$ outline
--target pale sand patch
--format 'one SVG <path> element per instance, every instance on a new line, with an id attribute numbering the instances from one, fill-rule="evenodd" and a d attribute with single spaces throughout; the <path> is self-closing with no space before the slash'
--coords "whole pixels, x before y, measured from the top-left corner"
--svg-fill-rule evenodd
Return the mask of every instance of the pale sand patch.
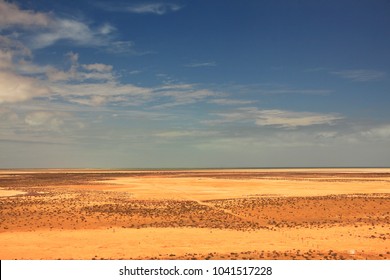
<path id="1" fill-rule="evenodd" d="M 389 183 L 381 181 L 360 181 L 356 180 L 338 181 L 324 181 L 320 183 L 315 181 L 303 180 L 241 179 L 188 178 L 150 177 L 128 177 L 104 181 L 105 185 L 86 186 L 81 188 L 107 190 L 129 192 L 133 194 L 135 199 L 185 199 L 200 200 L 213 199 L 238 198 L 263 195 L 272 196 L 316 196 L 346 194 L 390 193 Z M 79 189 L 81 186 L 72 186 Z"/>
<path id="2" fill-rule="evenodd" d="M 27 193 L 27 192 L 12 190 L 10 190 L 0 189 L 0 197 L 8 197 L 18 195 L 22 195 Z"/>
<path id="3" fill-rule="evenodd" d="M 149 258 L 172 254 L 179 256 L 187 253 L 196 254 L 220 253 L 225 254 L 232 252 L 239 253 L 245 251 L 263 251 L 313 250 L 327 251 L 330 247 L 340 252 L 349 252 L 353 250 L 357 253 L 375 254 L 386 253 L 390 248 L 389 243 L 381 239 L 370 239 L 363 234 L 368 233 L 367 227 L 361 228 L 345 227 L 337 227 L 324 229 L 285 229 L 281 231 L 260 230 L 243 232 L 231 230 L 190 228 L 153 228 L 135 229 L 113 228 L 109 229 L 48 231 L 0 233 L 0 259 L 91 259 L 95 257 L 108 259 Z M 350 238 L 351 233 L 355 238 Z"/>

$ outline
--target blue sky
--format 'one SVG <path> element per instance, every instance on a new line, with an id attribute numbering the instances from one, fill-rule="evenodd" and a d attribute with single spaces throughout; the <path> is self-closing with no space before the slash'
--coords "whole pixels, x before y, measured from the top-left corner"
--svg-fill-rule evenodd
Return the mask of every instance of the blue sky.
<path id="1" fill-rule="evenodd" d="M 390 156 L 390 3 L 384 0 L 340 1 L 284 1 L 280 0 L 212 1 L 94 1 L 90 0 L 72 1 L 0 1 L 0 168 L 29 167 L 170 168 L 181 167 L 253 167 L 390 166 Z"/>

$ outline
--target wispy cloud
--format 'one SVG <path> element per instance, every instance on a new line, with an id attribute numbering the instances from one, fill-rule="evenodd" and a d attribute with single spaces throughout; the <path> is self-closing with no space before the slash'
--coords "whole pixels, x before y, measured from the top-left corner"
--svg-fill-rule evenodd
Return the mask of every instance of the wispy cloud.
<path id="1" fill-rule="evenodd" d="M 142 55 L 152 53 L 150 52 L 140 52 L 136 50 L 135 51 L 135 46 L 134 42 L 130 41 L 113 41 L 106 45 L 104 49 L 105 49 L 106 52 L 114 54 L 123 54 L 138 55 Z"/>
<path id="2" fill-rule="evenodd" d="M 34 49 L 44 48 L 52 45 L 61 40 L 69 41 L 74 44 L 88 46 L 101 46 L 106 45 L 109 41 L 108 36 L 116 29 L 107 23 L 99 27 L 93 29 L 87 24 L 80 20 L 67 18 L 61 18 L 52 13 L 44 13 L 20 9 L 17 5 L 0 0 L 0 30 L 4 31 L 13 28 L 17 28 L 30 31 L 27 33 L 19 33 L 18 37 L 20 41 L 28 42 L 29 46 Z"/>
<path id="3" fill-rule="evenodd" d="M 52 13 L 43 13 L 20 9 L 17 5 L 0 0 L 0 104 L 21 103 L 38 98 L 45 98 L 52 100 L 63 101 L 91 106 L 102 106 L 111 103 L 133 105 L 145 102 L 152 89 L 138 87 L 131 84 L 123 84 L 118 81 L 111 65 L 99 63 L 81 64 L 77 53 L 69 52 L 66 56 L 70 64 L 70 68 L 60 68 L 49 65 L 40 65 L 33 63 L 33 50 L 50 46 L 62 40 L 67 40 L 73 45 L 98 46 L 105 50 L 110 45 L 110 52 L 132 52 L 133 43 L 129 41 L 111 41 L 110 33 L 116 29 L 108 23 L 94 29 L 81 20 L 61 18 Z M 18 30 L 18 36 L 11 36 L 10 31 Z"/>
<path id="4" fill-rule="evenodd" d="M 363 69 L 360 69 L 356 70 L 351 70 L 335 71 L 331 72 L 331 73 L 340 77 L 354 81 L 361 82 L 375 81 L 384 79 L 386 77 L 386 73 L 381 71 Z"/>
<path id="5" fill-rule="evenodd" d="M 96 63 L 92 64 L 85 64 L 81 66 L 87 70 L 95 72 L 111 72 L 113 68 L 111 65 L 108 65 L 99 63 Z"/>
<path id="6" fill-rule="evenodd" d="M 96 32 L 90 29 L 89 26 L 82 22 L 74 20 L 68 19 L 53 19 L 53 21 L 49 28 L 43 29 L 45 30 L 40 30 L 30 37 L 30 45 L 34 48 L 38 49 L 47 47 L 61 40 L 68 40 L 76 44 L 81 45 L 93 46 L 94 45 L 102 45 L 103 41 Z"/>
<path id="7" fill-rule="evenodd" d="M 381 139 L 390 139 L 390 124 L 384 124 L 386 125 L 381 125 L 373 127 L 367 130 L 361 132 L 362 135 L 370 138 Z"/>
<path id="8" fill-rule="evenodd" d="M 74 112 L 68 112 L 65 110 L 57 110 L 47 106 L 48 105 L 39 107 L 31 106 L 28 108 L 12 105 L 0 106 L 0 141 L 4 140 L 9 141 L 29 141 L 37 143 L 69 143 L 70 138 L 65 139 L 63 136 L 68 132 L 77 135 L 85 126 L 79 118 L 75 116 Z"/>
<path id="9" fill-rule="evenodd" d="M 327 95 L 332 94 L 335 90 L 324 88 L 301 88 L 293 87 L 281 84 L 265 83 L 260 83 L 258 84 L 228 84 L 221 87 L 228 91 L 232 91 L 248 94 L 274 95 Z"/>
<path id="10" fill-rule="evenodd" d="M 83 64 L 79 62 L 79 54 L 70 51 L 66 56 L 70 65 L 67 69 L 55 67 L 51 65 L 38 65 L 28 58 L 31 53 L 10 40 L 0 40 L 1 47 L 0 54 L 0 103 L 19 103 L 39 97 L 46 97 L 52 100 L 63 101 L 90 106 L 104 106 L 108 104 L 119 106 L 136 106 L 150 102 L 154 105 L 167 108 L 199 102 L 208 98 L 217 96 L 215 92 L 190 84 L 170 84 L 154 87 L 143 87 L 134 85 L 130 83 L 123 83 L 119 81 L 114 72 L 113 66 L 101 63 L 95 63 Z"/>
<path id="11" fill-rule="evenodd" d="M 276 109 L 268 110 L 270 109 L 264 110 L 253 107 L 245 107 L 224 113 L 214 113 L 220 118 L 204 121 L 204 123 L 214 125 L 214 124 L 229 123 L 251 122 L 258 126 L 272 126 L 282 128 L 293 128 L 324 124 L 333 125 L 337 120 L 344 119 L 341 115 L 333 113 L 326 114 L 311 112 L 303 112 L 280 110 Z"/>
<path id="12" fill-rule="evenodd" d="M 92 106 L 103 106 L 109 104 L 114 104 L 117 106 L 137 106 L 149 103 L 153 104 L 153 108 L 158 109 L 185 105 L 202 101 L 212 97 L 218 97 L 219 93 L 198 86 L 194 84 L 170 84 L 154 87 L 142 87 L 127 83 L 121 83 L 113 73 L 113 66 L 99 63 L 85 64 L 79 64 L 77 54 L 72 53 L 67 55 L 72 63 L 70 69 L 66 71 L 61 70 L 51 67 L 45 72 L 48 78 L 47 84 L 53 94 L 69 102 Z"/>
<path id="13" fill-rule="evenodd" d="M 45 127 L 46 129 L 53 130 L 59 130 L 60 126 L 64 123 L 61 117 L 62 116 L 66 114 L 60 112 L 58 113 L 51 112 L 45 111 L 35 111 L 26 115 L 25 120 L 26 123 L 31 126 L 38 127 Z"/>
<path id="14" fill-rule="evenodd" d="M 329 68 L 321 67 L 316 67 L 312 68 L 309 68 L 302 71 L 308 73 L 321 72 L 329 70 L 327 69 Z"/>
<path id="15" fill-rule="evenodd" d="M 287 128 L 294 128 L 300 126 L 307 126 L 323 124 L 333 124 L 337 120 L 343 119 L 340 115 L 336 114 L 322 114 L 310 112 L 298 112 L 278 110 L 261 110 L 257 116 L 255 123 L 261 126 L 267 126 L 267 125 L 280 127 Z"/>
<path id="16" fill-rule="evenodd" d="M 155 134 L 155 136 L 163 138 L 175 138 L 192 137 L 190 138 L 197 137 L 205 137 L 214 136 L 220 134 L 216 131 L 211 131 L 193 130 L 176 130 L 172 131 L 168 131 L 162 132 Z"/>
<path id="17" fill-rule="evenodd" d="M 69 102 L 77 103 L 92 106 L 96 106 L 114 102 L 133 103 L 140 104 L 152 91 L 152 89 L 138 87 L 131 84 L 121 84 L 116 78 L 113 72 L 113 66 L 100 63 L 80 64 L 78 60 L 78 54 L 70 52 L 66 55 L 70 63 L 70 69 L 59 69 L 50 65 L 37 65 L 29 60 L 25 60 L 26 56 L 10 45 L 8 49 L 4 50 L 0 50 L 0 103 L 18 103 L 30 100 L 39 97 L 60 98 Z M 131 98 L 135 99 L 129 102 Z"/>
<path id="18" fill-rule="evenodd" d="M 192 68 L 207 67 L 213 67 L 217 66 L 216 62 L 204 62 L 200 63 L 193 63 L 187 64 L 184 66 Z"/>
<path id="19" fill-rule="evenodd" d="M 141 14 L 146 14 L 163 15 L 172 12 L 178 11 L 184 7 L 174 3 L 163 3 L 159 2 L 130 4 L 123 4 L 109 5 L 105 3 L 99 2 L 95 5 L 107 11 L 116 12 L 123 12 Z"/>
<path id="20" fill-rule="evenodd" d="M 62 70 L 52 67 L 40 67 L 46 72 L 44 72 L 50 81 L 77 81 L 94 80 L 102 82 L 105 81 L 110 81 L 114 79 L 113 73 L 112 72 L 113 68 L 111 65 L 101 64 L 102 63 L 85 64 L 79 65 L 78 60 L 78 54 L 74 53 L 68 53 L 67 55 L 71 63 L 70 69 L 66 71 Z"/>
<path id="21" fill-rule="evenodd" d="M 145 4 L 140 4 L 128 6 L 125 9 L 125 11 L 133 13 L 144 14 L 150 14 L 163 15 L 170 12 L 175 12 L 181 9 L 182 7 L 176 4 L 168 3 L 143 3 Z"/>
<path id="22" fill-rule="evenodd" d="M 61 83 L 53 84 L 51 88 L 54 93 L 59 95 L 62 98 L 70 102 L 92 106 L 102 106 L 111 103 L 113 103 L 121 106 L 136 105 L 142 104 L 151 98 L 152 89 L 140 87 L 130 84 L 122 84 L 116 81 L 110 81 L 108 82 L 86 82 L 77 84 L 67 83 Z"/>
<path id="23" fill-rule="evenodd" d="M 159 109 L 172 107 L 185 105 L 203 101 L 209 98 L 214 97 L 218 97 L 219 93 L 213 91 L 208 89 L 199 88 L 194 85 L 190 84 L 180 84 L 176 85 L 168 85 L 160 87 L 154 89 L 155 91 L 155 95 L 161 99 L 160 103 L 152 107 L 155 109 Z"/>
<path id="24" fill-rule="evenodd" d="M 320 89 L 297 89 L 285 88 L 281 88 L 279 89 L 259 89 L 258 92 L 265 95 L 273 95 L 292 94 L 311 95 L 327 95 L 333 92 L 332 90 Z"/>
<path id="25" fill-rule="evenodd" d="M 220 98 L 216 99 L 213 99 L 208 101 L 208 103 L 210 103 L 220 105 L 243 105 L 255 103 L 255 101 L 249 100 L 230 99 L 227 98 Z"/>

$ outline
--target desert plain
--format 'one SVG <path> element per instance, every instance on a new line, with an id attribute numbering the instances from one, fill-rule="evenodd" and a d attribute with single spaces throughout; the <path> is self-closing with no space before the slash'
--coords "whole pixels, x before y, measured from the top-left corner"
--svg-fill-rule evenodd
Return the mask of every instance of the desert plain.
<path id="1" fill-rule="evenodd" d="M 390 259 L 390 169 L 386 168 L 326 169 L 218 169 L 192 170 L 96 170 L 88 169 L 0 170 L 0 259 L 199 259 L 242 259 L 298 259 Z"/>

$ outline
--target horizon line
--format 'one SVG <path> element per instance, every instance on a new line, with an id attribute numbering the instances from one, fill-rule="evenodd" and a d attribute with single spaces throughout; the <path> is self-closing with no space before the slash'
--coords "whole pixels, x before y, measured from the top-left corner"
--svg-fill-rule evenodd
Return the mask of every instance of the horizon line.
<path id="1" fill-rule="evenodd" d="M 0 170 L 130 170 L 128 171 L 135 170 L 215 170 L 252 169 L 365 169 L 390 168 L 390 166 L 309 166 L 296 166 L 292 167 L 288 166 L 282 167 L 268 166 L 270 167 L 113 167 L 51 167 L 1 167 Z"/>

